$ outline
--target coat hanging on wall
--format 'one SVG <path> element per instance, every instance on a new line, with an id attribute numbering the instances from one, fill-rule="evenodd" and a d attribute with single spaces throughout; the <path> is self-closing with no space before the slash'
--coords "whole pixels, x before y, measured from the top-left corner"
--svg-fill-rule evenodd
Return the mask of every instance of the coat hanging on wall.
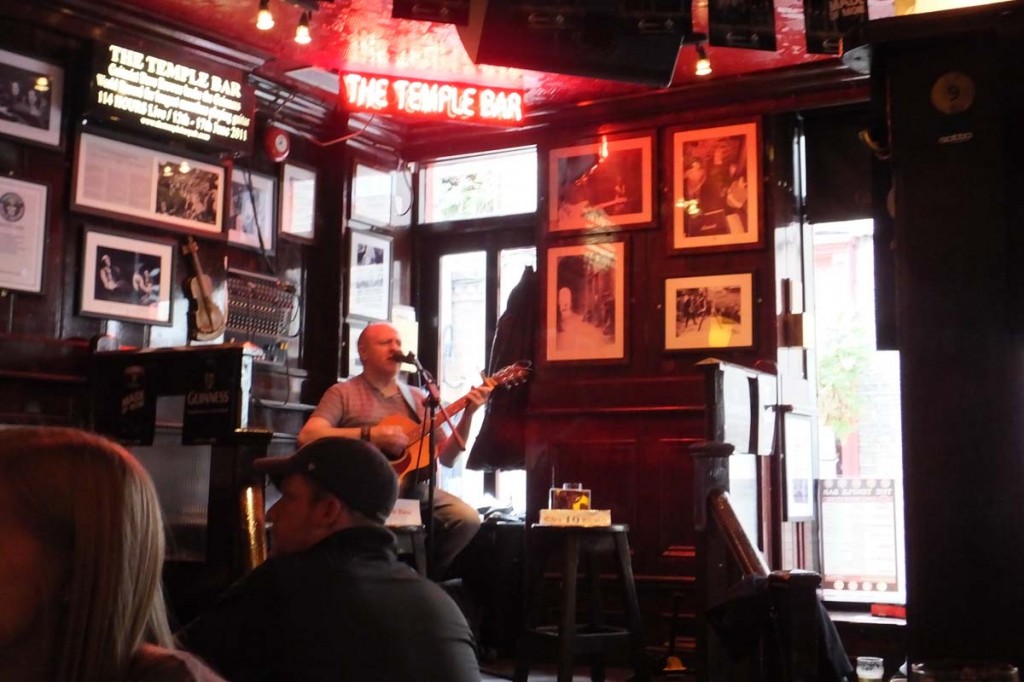
<path id="1" fill-rule="evenodd" d="M 467 461 L 467 469 L 491 471 L 505 469 L 525 468 L 525 414 L 528 403 L 529 382 L 507 389 L 496 389 L 486 406 L 484 419 Z M 532 361 L 535 347 L 537 304 L 537 274 L 529 265 L 524 271 L 520 281 L 510 293 L 506 310 L 498 320 L 491 350 L 488 373 L 492 374 L 502 367 L 522 361 Z"/>

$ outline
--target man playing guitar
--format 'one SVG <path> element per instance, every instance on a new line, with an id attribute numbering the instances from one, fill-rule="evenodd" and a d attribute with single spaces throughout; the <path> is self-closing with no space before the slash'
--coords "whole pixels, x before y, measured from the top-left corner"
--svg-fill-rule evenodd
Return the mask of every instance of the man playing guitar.
<path id="1" fill-rule="evenodd" d="M 299 446 L 329 435 L 370 441 L 392 458 L 399 459 L 412 441 L 406 428 L 387 422 L 409 420 L 423 422 L 426 416 L 425 393 L 398 381 L 399 370 L 403 357 L 400 337 L 396 329 L 387 323 L 372 323 L 363 330 L 356 343 L 364 372 L 328 389 L 298 435 Z M 433 512 L 435 532 L 434 564 L 430 568 L 431 577 L 441 579 L 456 556 L 471 540 L 480 526 L 479 513 L 457 497 L 437 488 L 435 495 Z M 438 433 L 437 459 L 443 466 L 452 467 L 461 453 L 475 413 L 489 399 L 494 381 L 485 380 L 484 384 L 471 390 L 465 398 L 465 408 L 455 427 L 455 432 L 447 437 Z M 416 470 L 428 465 L 427 447 L 415 448 L 410 469 Z M 406 496 L 426 498 L 420 495 L 402 491 Z"/>

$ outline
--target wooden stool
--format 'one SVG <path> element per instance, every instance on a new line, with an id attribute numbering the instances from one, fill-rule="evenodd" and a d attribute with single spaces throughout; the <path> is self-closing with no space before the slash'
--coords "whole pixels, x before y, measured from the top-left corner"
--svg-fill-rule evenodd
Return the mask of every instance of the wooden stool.
<path id="1" fill-rule="evenodd" d="M 603 682 L 605 654 L 612 645 L 628 644 L 636 680 L 647 680 L 641 619 L 630 559 L 627 536 L 628 525 L 615 525 L 604 527 L 566 527 L 542 526 L 534 524 L 528 537 L 527 611 L 525 627 L 519 643 L 519 653 L 514 678 L 515 682 L 527 682 L 532 654 L 540 648 L 558 648 L 558 682 L 571 682 L 574 658 L 578 654 L 588 654 L 591 662 L 591 680 Z M 616 555 L 627 620 L 626 628 L 605 625 L 600 603 L 599 556 L 602 552 Z M 561 573 L 562 587 L 558 625 L 536 625 L 533 620 L 540 612 L 544 571 L 549 559 L 558 554 L 562 556 Z M 580 556 L 584 558 L 589 591 L 588 607 L 589 624 L 576 624 L 577 578 Z"/>
<path id="2" fill-rule="evenodd" d="M 416 526 L 388 526 L 389 530 L 397 537 L 397 553 L 399 558 L 406 559 L 411 559 L 411 563 L 420 576 L 427 577 L 427 556 L 425 546 L 425 529 L 423 525 Z"/>

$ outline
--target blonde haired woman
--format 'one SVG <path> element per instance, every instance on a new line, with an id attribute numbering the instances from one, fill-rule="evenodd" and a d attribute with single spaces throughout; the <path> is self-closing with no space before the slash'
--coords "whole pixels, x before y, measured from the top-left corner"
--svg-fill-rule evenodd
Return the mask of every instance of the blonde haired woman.
<path id="1" fill-rule="evenodd" d="M 164 554 L 164 529 L 155 490 L 147 472 L 125 449 L 101 437 L 69 428 L 17 428 L 0 430 L 0 577 L 0 670 L 5 681 L 50 680 L 57 682 L 171 682 L 221 679 L 193 657 L 173 650 L 162 594 L 161 571 Z"/>

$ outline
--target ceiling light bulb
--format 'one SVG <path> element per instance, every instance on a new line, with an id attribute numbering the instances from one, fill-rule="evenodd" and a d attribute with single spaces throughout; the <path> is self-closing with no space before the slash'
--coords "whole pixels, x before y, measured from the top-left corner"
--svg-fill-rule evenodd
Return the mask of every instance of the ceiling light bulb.
<path id="1" fill-rule="evenodd" d="M 39 92 L 48 92 L 50 89 L 50 82 L 47 76 L 39 76 L 36 80 L 34 85 L 34 89 Z"/>
<path id="2" fill-rule="evenodd" d="M 294 40 L 297 44 L 305 45 L 311 43 L 311 36 L 309 26 L 309 13 L 305 10 L 301 16 L 300 21 L 296 29 Z"/>
<path id="3" fill-rule="evenodd" d="M 259 30 L 271 30 L 275 25 L 273 17 L 269 9 L 269 0 L 260 0 L 259 9 L 256 25 Z"/>
<path id="4" fill-rule="evenodd" d="M 186 160 L 182 160 L 179 165 L 178 169 L 179 173 L 184 174 L 188 174 L 191 170 L 191 166 Z"/>
<path id="5" fill-rule="evenodd" d="M 702 44 L 696 44 L 696 49 L 698 57 L 695 67 L 695 74 L 698 76 L 709 76 L 712 72 L 711 62 Z"/>

